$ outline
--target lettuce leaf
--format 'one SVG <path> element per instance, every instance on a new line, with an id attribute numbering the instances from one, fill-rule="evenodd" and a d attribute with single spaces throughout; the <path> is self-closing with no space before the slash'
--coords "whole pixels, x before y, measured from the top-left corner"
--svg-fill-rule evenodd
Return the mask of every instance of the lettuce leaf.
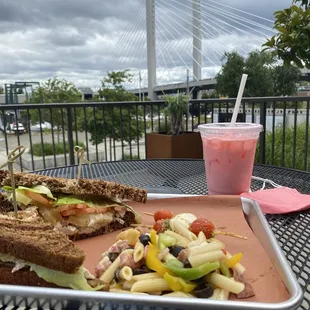
<path id="1" fill-rule="evenodd" d="M 33 187 L 18 186 L 16 189 L 16 192 L 20 191 L 23 192 L 24 190 L 28 190 L 28 191 L 36 193 L 45 195 L 49 198 L 56 200 L 56 199 L 51 192 L 50 189 L 45 186 L 41 185 L 37 185 Z M 2 187 L 5 191 L 9 192 L 12 192 L 12 187 L 10 186 L 4 186 Z"/>
<path id="2" fill-rule="evenodd" d="M 74 196 L 65 196 L 58 198 L 56 202 L 52 205 L 57 206 L 63 205 L 78 204 L 87 204 L 87 202 L 78 198 L 77 198 Z"/>
<path id="3" fill-rule="evenodd" d="M 0 261 L 5 262 L 17 263 L 22 264 L 28 266 L 41 278 L 50 283 L 54 283 L 55 284 L 62 287 L 68 287 L 75 290 L 79 290 L 96 291 L 101 289 L 105 286 L 103 285 L 94 288 L 89 285 L 86 278 L 84 274 L 87 270 L 83 267 L 80 267 L 76 273 L 72 274 L 68 274 L 61 271 L 54 270 L 25 261 L 17 259 L 9 254 L 0 254 Z"/>

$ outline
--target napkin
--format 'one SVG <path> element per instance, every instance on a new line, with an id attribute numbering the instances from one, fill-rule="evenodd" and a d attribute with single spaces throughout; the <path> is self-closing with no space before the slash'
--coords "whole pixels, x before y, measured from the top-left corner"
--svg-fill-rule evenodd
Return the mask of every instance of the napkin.
<path id="1" fill-rule="evenodd" d="M 258 203 L 264 213 L 269 214 L 282 214 L 304 210 L 310 207 L 310 195 L 303 194 L 299 193 L 296 189 L 292 189 L 287 187 L 281 187 L 277 188 L 260 190 L 254 192 L 244 193 L 241 194 L 242 197 L 250 198 Z"/>

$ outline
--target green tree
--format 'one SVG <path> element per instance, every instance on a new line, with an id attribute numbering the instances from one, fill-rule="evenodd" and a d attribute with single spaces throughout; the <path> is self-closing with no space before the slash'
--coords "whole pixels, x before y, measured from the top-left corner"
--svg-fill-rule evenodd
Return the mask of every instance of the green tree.
<path id="1" fill-rule="evenodd" d="M 255 51 L 250 53 L 246 59 L 243 58 L 235 52 L 226 55 L 227 60 L 219 74 L 217 76 L 217 92 L 223 96 L 233 97 L 237 96 L 242 73 L 248 74 L 248 77 L 244 93 L 244 96 L 249 97 L 280 96 L 296 94 L 296 87 L 299 80 L 300 72 L 298 68 L 294 65 L 286 66 L 279 65 L 275 57 L 269 52 L 263 52 Z"/>
<path id="2" fill-rule="evenodd" d="M 294 63 L 301 68 L 305 67 L 310 68 L 310 47 L 309 43 L 310 33 L 310 0 L 293 0 L 292 6 L 281 11 L 276 11 L 274 14 L 275 19 L 274 28 L 279 32 L 275 35 L 263 45 L 268 49 L 272 50 L 274 55 L 283 60 L 285 65 Z"/>
<path id="3" fill-rule="evenodd" d="M 80 102 L 82 99 L 82 95 L 73 83 L 69 82 L 64 79 L 59 79 L 56 77 L 49 79 L 40 86 L 33 91 L 25 103 L 31 103 L 35 104 L 44 103 L 67 103 Z M 65 129 L 67 124 L 66 119 L 67 119 L 66 110 L 62 109 L 48 109 L 36 110 L 32 109 L 34 110 L 30 110 L 30 123 L 44 122 L 46 121 L 52 123 L 57 129 L 59 142 L 59 135 L 62 128 Z M 74 112 L 78 119 L 82 111 L 75 109 Z M 73 125 L 76 126 L 75 122 Z"/>
<path id="4" fill-rule="evenodd" d="M 270 53 L 262 53 L 255 51 L 250 53 L 245 61 L 244 72 L 248 74 L 245 92 L 245 97 L 251 97 L 272 96 L 274 91 L 273 87 L 272 72 L 272 65 L 274 61 Z M 239 89 L 240 79 L 238 85 L 236 92 Z"/>
<path id="5" fill-rule="evenodd" d="M 87 127 L 91 135 L 91 141 L 95 144 L 103 143 L 101 142 L 107 138 L 116 141 L 124 141 L 128 142 L 137 140 L 141 137 L 143 132 L 142 109 L 137 105 L 115 105 L 107 104 L 102 107 L 93 109 L 88 109 L 87 113 L 88 113 L 87 119 L 89 120 Z M 138 101 L 139 98 L 125 89 L 124 84 L 131 81 L 131 76 L 127 70 L 126 71 L 110 72 L 102 79 L 102 86 L 99 92 L 100 97 L 106 102 Z"/>
<path id="6" fill-rule="evenodd" d="M 216 78 L 217 81 L 216 90 L 221 96 L 236 97 L 237 95 L 239 86 L 242 74 L 244 72 L 245 60 L 243 57 L 236 52 L 230 53 L 225 53 L 224 58 L 226 61 L 221 70 L 217 75 Z"/>
<path id="7" fill-rule="evenodd" d="M 283 66 L 277 65 L 273 70 L 273 75 L 272 73 L 274 88 L 274 96 L 295 95 L 297 92 L 297 83 L 299 82 L 300 72 L 299 68 L 297 66 L 293 65 Z"/>
<path id="8" fill-rule="evenodd" d="M 4 90 L 3 86 L 0 86 L 0 94 L 4 94 Z"/>

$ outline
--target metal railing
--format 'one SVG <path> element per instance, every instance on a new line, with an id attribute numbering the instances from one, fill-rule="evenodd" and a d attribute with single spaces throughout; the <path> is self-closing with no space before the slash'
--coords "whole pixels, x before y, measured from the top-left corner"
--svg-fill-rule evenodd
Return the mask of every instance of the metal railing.
<path id="1" fill-rule="evenodd" d="M 124 159 L 145 159 L 145 137 L 148 132 L 162 132 L 169 131 L 169 120 L 164 112 L 165 106 L 164 101 L 146 101 L 144 102 L 97 102 L 69 103 L 0 105 L 0 156 L 5 157 L 7 153 L 18 145 L 24 145 L 28 150 L 17 163 L 21 171 L 26 170 L 30 171 L 76 164 L 76 159 L 73 149 L 74 145 L 79 144 L 85 146 L 87 159 L 92 162 L 105 161 L 112 161 Z M 257 162 L 305 170 L 309 170 L 309 111 L 310 97 L 266 97 L 262 98 L 243 98 L 238 120 L 263 124 L 265 130 L 261 133 L 256 158 Z M 199 123 L 230 121 L 235 99 L 204 99 L 204 100 L 190 100 L 189 114 L 184 115 L 185 129 L 189 131 L 196 130 Z"/>

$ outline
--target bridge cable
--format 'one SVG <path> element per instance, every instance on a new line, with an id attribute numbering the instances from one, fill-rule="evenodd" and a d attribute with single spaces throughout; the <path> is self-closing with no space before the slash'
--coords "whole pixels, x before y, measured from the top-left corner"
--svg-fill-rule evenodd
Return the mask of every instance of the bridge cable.
<path id="1" fill-rule="evenodd" d="M 204 32 L 201 31 L 203 36 L 203 34 L 205 34 L 207 39 L 212 39 L 212 34 L 209 30 L 205 28 L 205 26 L 201 24 L 201 29 L 185 19 L 180 17 L 182 21 L 183 21 L 187 23 L 191 26 L 195 28 L 200 30 L 204 30 Z M 181 12 L 192 18 L 195 18 L 196 20 L 200 20 L 197 18 L 192 16 L 192 14 L 186 13 L 181 10 L 177 7 L 175 7 L 168 2 L 163 0 L 166 5 L 170 6 L 176 10 Z M 212 48 L 211 47 L 211 51 L 216 59 L 220 62 L 220 59 L 214 54 L 216 53 L 222 58 L 223 55 L 216 50 Z M 171 13 L 175 15 L 176 15 L 179 16 L 173 12 Z M 222 45 L 226 47 L 223 43 Z M 209 34 L 209 36 L 206 35 Z M 201 54 L 203 55 L 202 52 Z M 203 37 L 201 38 L 203 39 Z"/>
<path id="2" fill-rule="evenodd" d="M 215 31 L 221 35 L 229 35 L 233 36 L 236 40 L 242 44 L 248 44 L 243 41 L 235 34 L 226 32 L 227 30 L 224 26 L 220 25 L 217 24 L 215 28 L 212 24 L 210 24 L 208 23 L 202 19 L 201 18 L 201 23 L 202 27 L 206 30 L 206 29 L 205 25 L 215 30 Z M 172 1 L 176 2 L 180 5 L 182 6 L 189 7 L 185 5 L 176 1 L 177 0 L 169 0 Z M 243 47 L 239 47 L 246 53 L 244 54 L 248 54 L 248 50 L 247 52 Z M 227 46 L 223 44 L 219 38 L 218 40 L 221 44 L 222 45 L 226 47 Z M 214 33 L 214 38 L 216 38 L 216 36 Z M 193 11 L 200 12 L 196 10 L 195 10 Z M 226 31 L 221 30 L 219 29 L 223 29 Z"/>
<path id="3" fill-rule="evenodd" d="M 186 31 L 191 34 L 192 34 L 191 31 L 190 31 L 183 26 L 179 23 L 171 18 L 168 14 L 164 13 L 163 14 L 173 21 L 178 25 L 184 29 Z M 200 51 L 198 49 L 195 45 L 192 46 L 210 61 L 210 63 L 211 63 L 216 66 L 216 65 L 209 57 L 205 55 Z M 201 67 L 202 67 L 192 56 L 188 51 L 186 51 L 187 53 L 196 63 L 198 65 Z M 182 34 L 178 31 L 175 31 L 180 35 Z M 171 27 L 174 29 L 176 29 L 173 26 Z M 197 36 L 194 37 L 198 38 Z"/>

